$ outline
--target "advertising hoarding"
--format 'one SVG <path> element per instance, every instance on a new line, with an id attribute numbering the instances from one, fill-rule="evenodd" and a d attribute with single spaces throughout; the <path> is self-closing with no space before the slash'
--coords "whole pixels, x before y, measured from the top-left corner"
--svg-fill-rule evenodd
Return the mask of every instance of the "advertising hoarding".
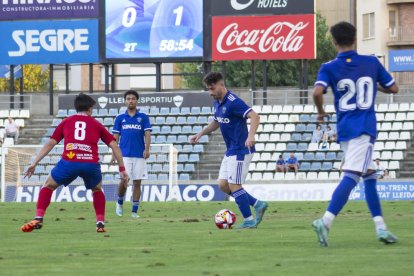
<path id="1" fill-rule="evenodd" d="M 61 20 L 57 21 L 30 21 L 0 22 L 0 42 L 0 64 L 53 64 L 76 63 L 93 63 L 99 61 L 98 20 Z"/>

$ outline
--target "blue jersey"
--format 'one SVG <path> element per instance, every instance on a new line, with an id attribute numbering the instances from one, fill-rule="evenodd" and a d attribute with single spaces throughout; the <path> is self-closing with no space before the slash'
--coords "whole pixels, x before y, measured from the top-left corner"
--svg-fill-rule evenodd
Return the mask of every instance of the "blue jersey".
<path id="1" fill-rule="evenodd" d="M 227 147 L 226 156 L 245 154 L 256 152 L 254 147 L 249 149 L 244 145 L 248 136 L 247 119 L 248 113 L 253 110 L 242 100 L 237 96 L 229 91 L 228 90 L 221 104 L 217 99 L 214 103 L 214 107 L 215 111 L 214 116 L 214 120 L 219 123 L 222 134 Z"/>
<path id="2" fill-rule="evenodd" d="M 370 56 L 360 55 L 354 51 L 346 51 L 338 54 L 337 58 L 329 62 L 322 65 L 319 71 L 315 85 L 320 85 L 326 88 L 330 86 L 334 94 L 334 103 L 337 116 L 337 126 L 338 142 L 347 141 L 365 134 L 371 136 L 374 141 L 377 135 L 375 111 L 375 99 L 377 91 L 377 83 L 386 88 L 392 86 L 395 82 L 391 75 L 385 69 L 375 56 Z"/>
<path id="3" fill-rule="evenodd" d="M 285 160 L 281 159 L 278 159 L 276 162 L 277 165 L 285 165 Z"/>
<path id="4" fill-rule="evenodd" d="M 112 132 L 115 134 L 120 134 L 120 140 L 119 145 L 121 150 L 124 157 L 132 157 L 143 158 L 143 153 L 145 149 L 145 142 L 144 138 L 145 134 L 145 131 L 151 131 L 151 125 L 148 116 L 144 113 L 140 113 L 138 109 L 133 117 L 130 116 L 127 111 L 124 113 L 117 116 L 115 120 L 114 125 Z"/>
<path id="5" fill-rule="evenodd" d="M 298 164 L 298 160 L 297 157 L 292 157 L 294 158 L 290 157 L 289 160 L 288 158 L 286 163 L 290 165 L 297 164 Z"/>

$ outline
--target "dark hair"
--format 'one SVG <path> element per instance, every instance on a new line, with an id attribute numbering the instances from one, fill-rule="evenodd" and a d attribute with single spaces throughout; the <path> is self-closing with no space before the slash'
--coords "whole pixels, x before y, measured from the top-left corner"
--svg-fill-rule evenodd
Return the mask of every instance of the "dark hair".
<path id="1" fill-rule="evenodd" d="M 224 79 L 223 75 L 219 72 L 210 72 L 206 74 L 203 79 L 203 83 L 208 86 L 215 84 L 220 81 Z"/>
<path id="2" fill-rule="evenodd" d="M 83 93 L 81 93 L 75 98 L 74 102 L 74 106 L 77 112 L 80 112 L 87 111 L 96 104 L 96 101 L 91 97 Z"/>
<path id="3" fill-rule="evenodd" d="M 279 155 L 279 158 L 282 158 L 282 155 Z"/>
<path id="4" fill-rule="evenodd" d="M 136 97 L 137 101 L 139 99 L 139 95 L 137 91 L 133 90 L 129 90 L 125 92 L 124 95 L 124 101 L 128 95 L 132 95 Z"/>
<path id="5" fill-rule="evenodd" d="M 356 28 L 351 24 L 347 22 L 342 21 L 334 25 L 330 28 L 330 32 L 332 36 L 335 40 L 338 45 L 341 46 L 349 46 L 353 45 L 356 38 Z"/>
<path id="6" fill-rule="evenodd" d="M 328 125 L 327 128 L 331 129 L 331 126 Z"/>

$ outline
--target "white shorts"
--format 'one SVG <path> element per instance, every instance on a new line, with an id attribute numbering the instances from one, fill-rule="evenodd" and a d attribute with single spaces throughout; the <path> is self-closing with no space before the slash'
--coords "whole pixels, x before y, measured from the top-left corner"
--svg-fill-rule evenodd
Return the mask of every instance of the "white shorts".
<path id="1" fill-rule="evenodd" d="M 342 170 L 347 171 L 351 171 L 360 172 L 364 174 L 369 170 L 375 170 L 375 164 L 372 159 L 373 148 L 374 146 L 371 142 L 372 138 L 367 135 L 363 135 L 345 142 L 341 142 L 341 147 L 344 153 L 344 158 L 343 163 Z"/>
<path id="2" fill-rule="evenodd" d="M 219 180 L 226 180 L 232 184 L 243 184 L 245 181 L 253 154 L 247 154 L 243 155 L 224 156 L 222 161 L 219 173 Z"/>
<path id="3" fill-rule="evenodd" d="M 128 175 L 131 180 L 135 180 L 148 179 L 147 164 L 145 159 L 144 158 L 124 157 L 123 158 L 123 159 L 126 171 Z"/>

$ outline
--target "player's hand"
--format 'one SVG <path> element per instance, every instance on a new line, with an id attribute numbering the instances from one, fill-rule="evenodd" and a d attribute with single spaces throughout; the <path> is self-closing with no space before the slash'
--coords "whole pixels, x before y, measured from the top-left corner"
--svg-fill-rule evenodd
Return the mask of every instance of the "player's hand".
<path id="1" fill-rule="evenodd" d="M 329 120 L 330 116 L 330 115 L 324 112 L 322 113 L 318 113 L 317 117 L 317 121 L 320 123 L 324 123 L 325 119 L 325 118 Z"/>
<path id="2" fill-rule="evenodd" d="M 126 185 L 123 183 L 128 183 L 129 181 L 129 177 L 126 171 L 122 171 L 124 172 L 120 172 L 121 183 L 124 185 Z"/>
<path id="3" fill-rule="evenodd" d="M 115 165 L 116 163 L 116 159 L 114 155 L 112 155 L 110 163 L 110 165 Z"/>
<path id="4" fill-rule="evenodd" d="M 200 133 L 196 133 L 198 134 L 192 136 L 189 141 L 191 144 L 195 144 L 198 143 L 198 142 L 202 135 Z"/>
<path id="5" fill-rule="evenodd" d="M 250 149 L 251 148 L 255 145 L 255 139 L 254 135 L 253 137 L 249 137 L 251 136 L 249 135 L 246 140 L 245 142 L 245 146 Z"/>
<path id="6" fill-rule="evenodd" d="M 34 164 L 30 165 L 24 174 L 24 178 L 28 177 L 29 179 L 32 176 L 35 170 L 36 165 L 32 165 Z"/>
<path id="7" fill-rule="evenodd" d="M 143 155 L 144 159 L 148 159 L 150 157 L 150 153 L 149 149 L 145 149 Z"/>

